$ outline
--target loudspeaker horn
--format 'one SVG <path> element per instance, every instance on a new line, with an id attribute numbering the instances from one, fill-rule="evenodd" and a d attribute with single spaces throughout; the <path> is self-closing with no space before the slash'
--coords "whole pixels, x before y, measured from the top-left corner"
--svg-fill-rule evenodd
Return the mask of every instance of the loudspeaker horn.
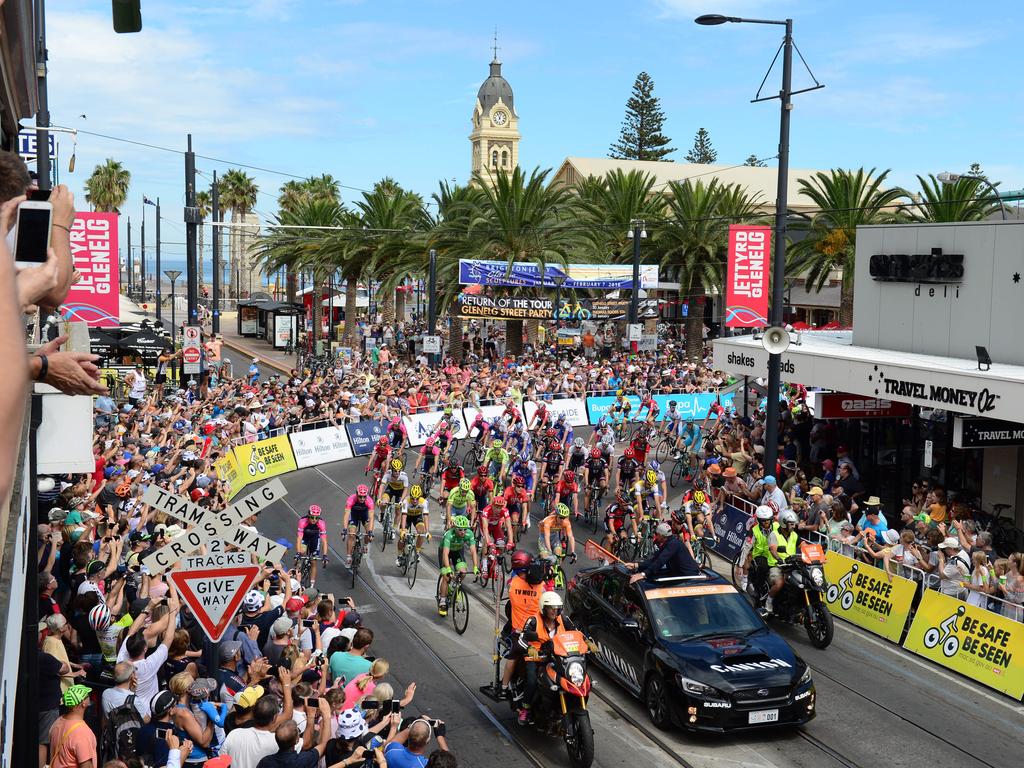
<path id="1" fill-rule="evenodd" d="M 785 328 L 775 326 L 766 329 L 762 338 L 762 344 L 766 351 L 772 354 L 781 354 L 787 350 L 790 344 L 790 335 Z"/>

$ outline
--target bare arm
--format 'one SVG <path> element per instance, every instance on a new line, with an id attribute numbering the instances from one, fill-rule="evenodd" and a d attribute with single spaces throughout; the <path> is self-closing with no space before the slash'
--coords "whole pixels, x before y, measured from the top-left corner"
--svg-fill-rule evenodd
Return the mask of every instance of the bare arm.
<path id="1" fill-rule="evenodd" d="M 0 243 L 0 357 L 13 367 L 0 385 L 0 412 L 7 415 L 0 423 L 0 498 L 7 498 L 10 491 L 21 442 L 22 425 L 29 374 L 24 341 L 25 334 L 15 291 L 14 261 L 5 243 Z"/>

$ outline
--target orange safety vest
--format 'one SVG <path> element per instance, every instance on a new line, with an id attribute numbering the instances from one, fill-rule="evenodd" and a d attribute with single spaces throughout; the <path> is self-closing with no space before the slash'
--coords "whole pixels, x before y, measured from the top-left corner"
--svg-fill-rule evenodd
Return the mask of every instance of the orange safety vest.
<path id="1" fill-rule="evenodd" d="M 517 575 L 509 582 L 509 596 L 511 608 L 511 625 L 513 631 L 520 632 L 529 618 L 538 613 L 540 597 L 544 590 L 544 584 L 531 585 L 523 576 Z"/>
<path id="2" fill-rule="evenodd" d="M 538 636 L 538 640 L 530 643 L 530 645 L 539 650 L 542 644 L 550 640 L 552 636 L 548 631 L 544 619 L 539 610 L 533 616 L 536 621 L 536 632 Z M 553 634 L 557 634 L 566 631 L 561 614 L 556 618 L 556 627 Z"/>

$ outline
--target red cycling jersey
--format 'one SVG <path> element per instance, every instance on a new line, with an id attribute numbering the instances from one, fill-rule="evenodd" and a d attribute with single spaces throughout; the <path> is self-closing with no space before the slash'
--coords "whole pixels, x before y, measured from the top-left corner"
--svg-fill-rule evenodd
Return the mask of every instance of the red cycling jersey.
<path id="1" fill-rule="evenodd" d="M 442 482 L 444 490 L 449 491 L 459 484 L 460 480 L 466 475 L 461 466 L 455 465 L 450 465 L 442 472 Z"/>

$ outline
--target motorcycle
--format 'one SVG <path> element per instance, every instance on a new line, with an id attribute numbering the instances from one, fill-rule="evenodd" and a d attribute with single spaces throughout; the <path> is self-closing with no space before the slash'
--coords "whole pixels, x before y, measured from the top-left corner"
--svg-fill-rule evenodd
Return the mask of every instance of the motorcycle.
<path id="1" fill-rule="evenodd" d="M 820 545 L 800 542 L 800 555 L 778 564 L 783 572 L 784 584 L 773 600 L 773 607 L 768 613 L 775 618 L 790 624 L 804 626 L 812 646 L 823 650 L 831 643 L 834 632 L 833 617 L 825 601 L 825 594 L 828 587 L 824 572 L 825 553 Z M 755 587 L 752 580 L 748 584 L 748 591 L 757 604 Z"/>
<path id="2" fill-rule="evenodd" d="M 554 636 L 543 656 L 532 653 L 520 663 L 519 672 L 512 680 L 509 702 L 514 711 L 522 704 L 525 693 L 524 664 L 543 664 L 543 670 L 539 671 L 537 693 L 530 706 L 534 726 L 545 732 L 558 734 L 564 740 L 571 768 L 590 768 L 594 758 L 594 735 L 587 706 L 591 683 L 587 670 L 586 654 L 591 650 L 583 633 L 576 631 L 565 631 Z M 499 660 L 507 649 L 507 640 L 499 639 L 495 662 L 495 685 L 482 687 L 481 691 L 497 700 Z"/>

